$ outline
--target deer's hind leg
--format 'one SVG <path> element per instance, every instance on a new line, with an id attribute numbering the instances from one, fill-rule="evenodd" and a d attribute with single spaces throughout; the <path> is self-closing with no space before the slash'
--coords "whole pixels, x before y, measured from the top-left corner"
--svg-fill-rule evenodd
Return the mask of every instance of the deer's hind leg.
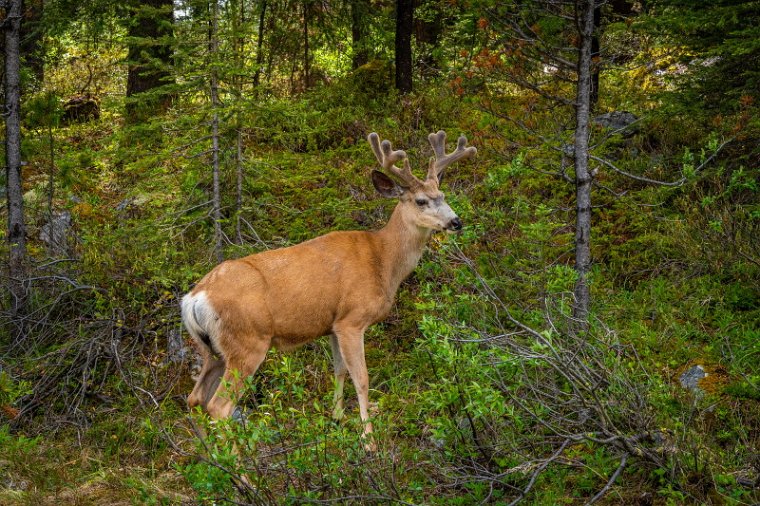
<path id="1" fill-rule="evenodd" d="M 332 417 L 337 421 L 342 419 L 344 415 L 344 386 L 346 377 L 348 373 L 348 369 L 343 359 L 336 334 L 331 334 L 330 341 L 332 351 L 335 382 L 335 387 L 333 403 L 334 407 Z"/>
<path id="2" fill-rule="evenodd" d="M 224 373 L 218 387 L 209 400 L 207 406 L 207 410 L 210 416 L 215 419 L 221 419 L 231 416 L 243 385 L 245 378 L 254 374 L 264 360 L 271 343 L 271 339 L 253 339 L 251 348 L 230 350 L 233 351 L 225 356 Z"/>
<path id="3" fill-rule="evenodd" d="M 197 379 L 194 387 L 187 400 L 187 404 L 191 409 L 199 405 L 206 408 L 208 402 L 216 390 L 224 370 L 224 360 L 215 356 L 208 347 L 202 343 L 198 343 L 197 348 L 202 358 L 202 367 Z"/>

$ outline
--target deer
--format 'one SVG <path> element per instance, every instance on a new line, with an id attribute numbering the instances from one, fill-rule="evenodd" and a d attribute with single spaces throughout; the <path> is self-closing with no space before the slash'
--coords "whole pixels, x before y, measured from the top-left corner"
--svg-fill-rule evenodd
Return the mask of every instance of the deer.
<path id="1" fill-rule="evenodd" d="M 212 419 L 224 419 L 233 415 L 235 404 L 245 378 L 255 373 L 272 347 L 287 352 L 323 336 L 330 336 L 334 373 L 333 418 L 337 421 L 344 417 L 343 393 L 346 376 L 350 376 L 355 388 L 363 430 L 362 437 L 367 438 L 374 432 L 369 414 L 369 380 L 364 351 L 364 335 L 368 327 L 387 318 L 401 283 L 415 269 L 432 234 L 441 231 L 452 233 L 460 232 L 464 224 L 448 204 L 439 188 L 446 168 L 456 162 L 473 156 L 477 149 L 467 145 L 466 136 L 460 136 L 455 150 L 446 155 L 446 133 L 439 131 L 428 136 L 433 152 L 424 181 L 413 175 L 406 151 L 393 149 L 389 140 L 381 141 L 377 133 L 370 133 L 367 139 L 382 170 L 371 170 L 371 182 L 382 197 L 397 198 L 398 202 L 385 226 L 375 231 L 334 231 L 299 244 L 222 262 L 201 279 L 181 300 L 181 319 L 203 361 L 195 386 L 187 399 L 188 408 L 203 407 Z M 364 446 L 373 450 L 373 442 Z"/>

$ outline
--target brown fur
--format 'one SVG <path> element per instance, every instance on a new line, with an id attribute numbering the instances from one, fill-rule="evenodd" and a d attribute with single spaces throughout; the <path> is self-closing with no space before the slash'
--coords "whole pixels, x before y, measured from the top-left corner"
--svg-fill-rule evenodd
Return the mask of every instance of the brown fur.
<path id="1" fill-rule="evenodd" d="M 377 232 L 353 231 L 333 232 L 294 246 L 260 253 L 222 263 L 207 274 L 182 301 L 183 320 L 204 360 L 203 368 L 188 401 L 189 407 L 204 406 L 213 418 L 230 417 L 234 408 L 234 399 L 245 377 L 254 373 L 271 347 L 286 350 L 295 348 L 322 336 L 331 334 L 336 380 L 334 417 L 339 418 L 343 415 L 343 385 L 346 374 L 350 374 L 356 388 L 361 418 L 365 425 L 365 434 L 372 431 L 368 413 L 368 376 L 365 362 L 363 336 L 369 326 L 385 318 L 391 307 L 400 284 L 416 266 L 432 231 L 458 229 L 462 224 L 444 200 L 436 177 L 421 181 L 412 188 L 400 186 L 385 176 L 375 174 L 373 178 L 376 188 L 386 196 L 398 196 L 400 200 L 387 225 Z M 417 202 L 423 198 L 430 202 L 423 207 Z M 222 374 L 226 386 L 218 389 Z"/>

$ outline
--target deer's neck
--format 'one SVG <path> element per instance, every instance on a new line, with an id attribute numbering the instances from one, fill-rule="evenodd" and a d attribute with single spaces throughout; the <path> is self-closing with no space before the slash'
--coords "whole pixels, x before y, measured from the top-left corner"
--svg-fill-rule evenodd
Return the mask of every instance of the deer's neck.
<path id="1" fill-rule="evenodd" d="M 401 282 L 414 270 L 422 255 L 426 244 L 432 234 L 431 230 L 418 227 L 406 217 L 401 205 L 397 205 L 385 227 L 376 232 L 381 239 L 383 250 L 383 271 L 389 294 L 395 294 Z"/>

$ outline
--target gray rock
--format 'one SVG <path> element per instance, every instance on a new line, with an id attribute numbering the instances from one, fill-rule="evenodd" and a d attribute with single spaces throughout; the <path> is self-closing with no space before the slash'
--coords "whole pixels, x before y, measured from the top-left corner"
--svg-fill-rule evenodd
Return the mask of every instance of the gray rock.
<path id="1" fill-rule="evenodd" d="M 50 253 L 54 256 L 69 256 L 68 240 L 72 226 L 72 218 L 70 212 L 66 211 L 56 211 L 49 222 L 44 224 L 41 228 L 40 233 L 40 240 L 46 244 Z"/>
<path id="2" fill-rule="evenodd" d="M 244 424 L 249 420 L 250 414 L 246 409 L 236 406 L 233 411 L 231 416 L 232 420 L 239 424 Z"/>
<path id="3" fill-rule="evenodd" d="M 623 111 L 614 111 L 594 117 L 593 122 L 601 127 L 606 128 L 619 133 L 625 137 L 629 137 L 637 133 L 638 129 L 635 124 L 639 119 L 637 116 L 629 112 Z"/>
<path id="4" fill-rule="evenodd" d="M 679 380 L 682 387 L 697 393 L 703 393 L 703 391 L 699 385 L 700 380 L 708 376 L 708 374 L 701 365 L 696 365 L 691 367 L 681 374 Z"/>
<path id="5" fill-rule="evenodd" d="M 151 201 L 150 195 L 144 194 L 140 194 L 134 196 L 126 197 L 115 206 L 115 209 L 120 213 L 121 217 L 132 218 L 136 217 L 139 213 L 142 207 Z"/>
<path id="6" fill-rule="evenodd" d="M 180 330 L 175 328 L 170 330 L 167 337 L 167 356 L 166 358 L 167 362 L 176 364 L 179 363 L 184 363 L 188 358 L 192 356 L 192 350 L 187 346 L 185 344 Z"/>
<path id="7" fill-rule="evenodd" d="M 135 200 L 134 197 L 128 197 L 118 203 L 115 209 L 118 211 L 123 211 L 127 209 L 131 206 L 134 205 Z"/>

